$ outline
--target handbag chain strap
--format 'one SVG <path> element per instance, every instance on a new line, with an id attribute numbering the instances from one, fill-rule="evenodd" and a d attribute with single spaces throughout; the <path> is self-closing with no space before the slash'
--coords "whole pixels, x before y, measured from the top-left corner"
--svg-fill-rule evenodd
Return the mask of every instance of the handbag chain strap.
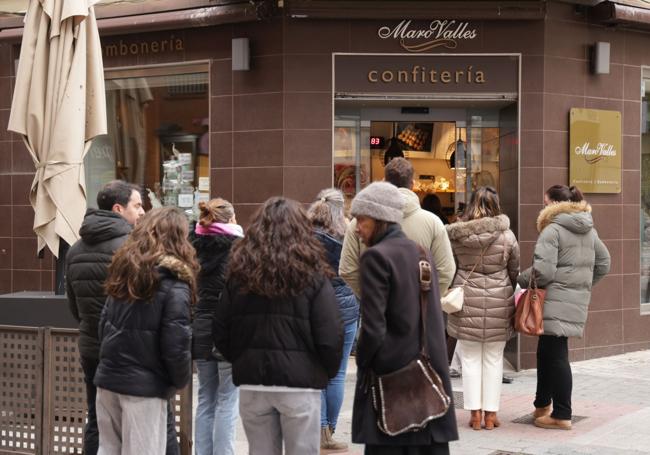
<path id="1" fill-rule="evenodd" d="M 470 272 L 464 280 L 463 284 L 460 286 L 464 288 L 465 284 L 469 281 L 469 279 L 474 272 L 480 262 L 481 262 L 484 255 L 490 245 L 487 245 L 482 251 L 478 259 L 474 265 Z"/>
<path id="2" fill-rule="evenodd" d="M 426 334 L 427 295 L 431 288 L 431 279 L 432 275 L 431 264 L 428 259 L 426 252 L 422 246 L 418 244 L 419 254 L 419 272 L 420 294 L 420 321 L 421 325 L 420 332 L 420 353 L 424 358 L 428 359 L 427 341 Z"/>

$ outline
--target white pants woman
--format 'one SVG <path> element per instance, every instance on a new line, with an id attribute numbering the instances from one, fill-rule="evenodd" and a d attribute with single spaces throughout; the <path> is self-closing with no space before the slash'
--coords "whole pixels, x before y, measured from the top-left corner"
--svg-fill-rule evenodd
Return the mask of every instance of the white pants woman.
<path id="1" fill-rule="evenodd" d="M 458 340 L 462 370 L 463 395 L 464 409 L 471 410 L 479 409 L 490 412 L 497 412 L 499 409 L 503 369 L 503 354 L 506 342 L 502 341 L 494 342 L 482 342 Z"/>

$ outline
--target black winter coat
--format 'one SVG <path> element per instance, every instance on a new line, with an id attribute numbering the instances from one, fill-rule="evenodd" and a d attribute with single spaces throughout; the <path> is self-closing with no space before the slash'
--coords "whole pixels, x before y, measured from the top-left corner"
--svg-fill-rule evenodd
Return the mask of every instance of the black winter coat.
<path id="1" fill-rule="evenodd" d="M 342 355 L 343 327 L 333 289 L 328 279 L 322 279 L 316 288 L 307 288 L 297 297 L 269 298 L 252 294 L 242 294 L 236 282 L 228 281 L 216 310 L 214 321 L 213 332 L 216 347 L 233 366 L 233 381 L 235 385 L 258 385 L 321 389 L 326 387 L 329 379 L 335 376 L 339 369 Z"/>
<path id="2" fill-rule="evenodd" d="M 98 323 L 106 300 L 106 295 L 103 288 L 107 275 L 107 270 L 115 252 L 126 240 L 132 228 L 122 216 L 112 211 L 93 209 L 88 209 L 80 230 L 81 239 L 76 242 L 69 250 L 66 256 L 66 288 L 69 307 L 73 316 L 79 323 L 80 336 L 79 341 L 80 356 L 94 359 L 99 359 Z"/>
<path id="3" fill-rule="evenodd" d="M 357 299 L 352 290 L 338 274 L 339 265 L 342 248 L 342 243 L 333 237 L 321 231 L 317 230 L 315 233 L 316 237 L 324 248 L 326 252 L 326 257 L 335 275 L 331 280 L 331 283 L 334 288 L 336 297 L 344 324 L 357 323 L 359 315 L 359 305 Z"/>
<path id="4" fill-rule="evenodd" d="M 174 395 L 176 390 L 184 388 L 191 380 L 191 343 L 190 310 L 191 300 L 189 284 L 182 277 L 186 274 L 177 258 L 170 261 L 163 261 L 158 269 L 159 277 L 158 288 L 150 301 L 138 301 L 134 303 L 108 298 L 100 323 L 100 361 L 94 380 L 95 385 L 116 393 L 134 396 L 168 399 Z"/>
<path id="5" fill-rule="evenodd" d="M 371 372 L 381 375 L 400 369 L 416 357 L 420 349 L 420 322 L 419 251 L 416 243 L 406 238 L 398 224 L 390 226 L 384 237 L 361 256 L 360 263 L 361 297 L 361 323 L 356 355 L 358 370 L 353 409 L 352 442 L 374 445 L 405 446 L 427 446 L 433 442 L 442 443 L 458 439 L 453 402 L 445 416 L 430 422 L 425 429 L 392 437 L 381 432 L 377 426 L 377 418 L 369 388 Z M 432 289 L 429 293 L 426 324 L 428 352 L 432 366 L 439 373 L 448 394 L 453 395 L 449 377 L 442 310 L 440 306 L 437 274 L 433 266 Z"/>
<path id="6" fill-rule="evenodd" d="M 213 351 L 214 344 L 212 334 L 212 328 L 215 308 L 225 284 L 225 272 L 229 255 L 231 248 L 237 237 L 229 235 L 201 235 L 191 234 L 190 239 L 197 253 L 197 257 L 201 268 L 197 277 L 198 297 L 198 302 L 195 308 L 194 319 L 192 325 L 192 355 L 194 359 L 208 359 L 221 358 L 220 354 Z"/>

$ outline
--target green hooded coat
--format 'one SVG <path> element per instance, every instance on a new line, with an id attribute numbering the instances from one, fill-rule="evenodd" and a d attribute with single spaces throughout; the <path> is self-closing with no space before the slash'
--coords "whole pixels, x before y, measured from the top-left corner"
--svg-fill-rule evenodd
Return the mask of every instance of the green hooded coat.
<path id="1" fill-rule="evenodd" d="M 579 202 L 563 202 L 551 204 L 541 211 L 537 220 L 537 228 L 540 233 L 534 250 L 533 267 L 536 274 L 538 287 L 546 289 L 543 315 L 544 319 L 544 334 L 568 337 L 582 337 L 593 285 L 606 275 L 610 269 L 610 254 L 594 229 L 590 205 L 585 201 Z M 531 267 L 520 274 L 517 280 L 522 289 L 528 287 L 531 271 Z"/>

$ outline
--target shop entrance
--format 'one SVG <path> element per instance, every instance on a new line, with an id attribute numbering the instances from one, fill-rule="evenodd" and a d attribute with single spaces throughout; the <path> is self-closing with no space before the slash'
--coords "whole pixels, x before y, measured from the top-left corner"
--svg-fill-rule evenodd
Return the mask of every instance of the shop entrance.
<path id="1" fill-rule="evenodd" d="M 445 100 L 361 99 L 343 97 L 335 99 L 333 138 L 333 185 L 343 190 L 348 205 L 356 193 L 371 182 L 383 179 L 386 155 L 397 147 L 414 166 L 414 191 L 419 197 L 423 208 L 433 211 L 446 223 L 453 223 L 469 201 L 472 191 L 481 186 L 493 186 L 499 194 L 503 212 L 509 216 L 513 233 L 518 234 L 519 155 L 518 102 L 512 99 L 488 100 Z M 515 369 L 519 369 L 519 336 L 507 342 L 504 357 Z"/>
<path id="2" fill-rule="evenodd" d="M 431 100 L 427 101 L 337 99 L 335 103 L 334 136 L 333 146 L 334 184 L 343 191 L 348 201 L 368 183 L 384 179 L 384 164 L 391 155 L 402 153 L 413 165 L 415 173 L 414 190 L 425 208 L 441 207 L 438 214 L 444 222 L 454 222 L 469 200 L 472 191 L 481 186 L 492 186 L 499 192 L 503 210 L 510 218 L 513 231 L 517 233 L 518 157 L 517 102 L 512 100 L 454 101 Z"/>

